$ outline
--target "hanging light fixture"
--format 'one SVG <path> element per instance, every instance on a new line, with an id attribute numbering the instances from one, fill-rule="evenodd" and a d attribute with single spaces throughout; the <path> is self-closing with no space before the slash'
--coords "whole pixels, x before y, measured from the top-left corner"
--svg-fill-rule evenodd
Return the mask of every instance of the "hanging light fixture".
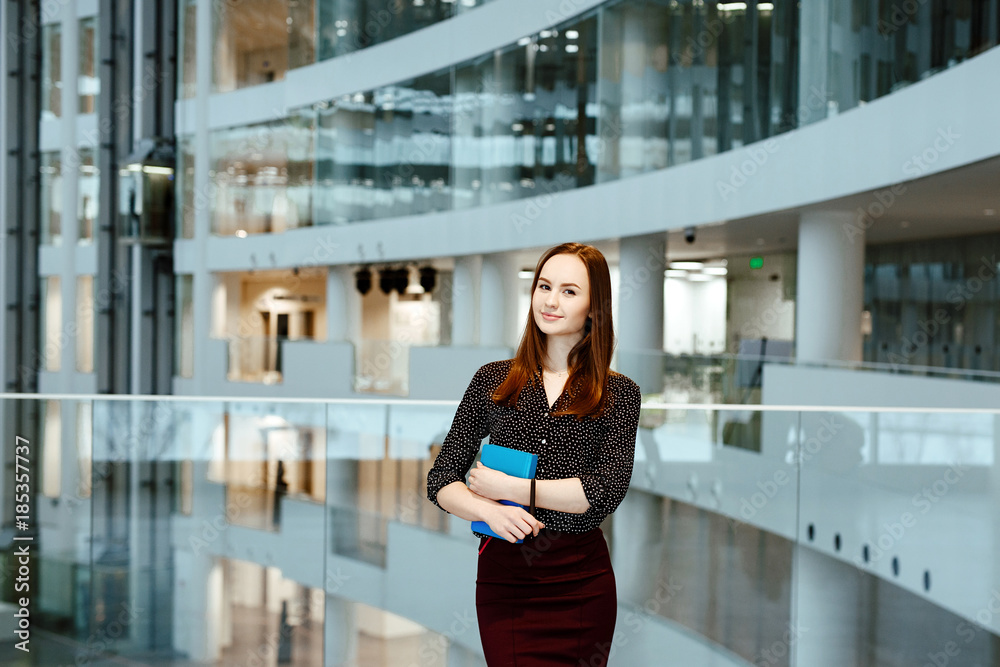
<path id="1" fill-rule="evenodd" d="M 436 285 L 436 280 L 437 270 L 431 266 L 421 267 L 419 271 L 420 277 L 420 284 L 426 293 L 431 293 Z"/>
<path id="2" fill-rule="evenodd" d="M 371 290 L 372 284 L 372 273 L 369 267 L 365 266 L 355 272 L 356 288 L 362 295 L 366 295 Z"/>

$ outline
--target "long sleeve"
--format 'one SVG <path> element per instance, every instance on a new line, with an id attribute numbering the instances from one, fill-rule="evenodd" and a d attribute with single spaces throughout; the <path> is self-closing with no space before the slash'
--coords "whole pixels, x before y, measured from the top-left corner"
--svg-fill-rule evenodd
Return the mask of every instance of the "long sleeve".
<path id="1" fill-rule="evenodd" d="M 465 477 L 474 462 L 483 439 L 489 432 L 489 419 L 487 401 L 489 401 L 485 365 L 475 373 L 458 407 L 451 427 L 442 444 L 441 450 L 427 476 L 427 498 L 440 508 L 436 495 L 442 488 L 455 481 L 465 481 Z"/>
<path id="2" fill-rule="evenodd" d="M 604 440 L 600 443 L 594 467 L 579 476 L 590 507 L 581 517 L 584 521 L 592 521 L 595 525 L 616 510 L 624 498 L 629 487 L 634 463 L 635 447 L 641 402 L 641 393 L 637 384 L 629 378 L 625 378 L 620 392 L 616 395 L 608 430 Z"/>

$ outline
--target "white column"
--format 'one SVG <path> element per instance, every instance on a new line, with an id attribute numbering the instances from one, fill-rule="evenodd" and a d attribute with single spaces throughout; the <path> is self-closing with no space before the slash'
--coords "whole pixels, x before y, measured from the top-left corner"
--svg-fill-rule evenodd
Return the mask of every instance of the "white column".
<path id="1" fill-rule="evenodd" d="M 860 361 L 862 356 L 861 314 L 863 309 L 864 231 L 857 224 L 852 213 L 845 211 L 819 211 L 804 213 L 800 218 L 799 233 L 796 308 L 796 356 L 799 361 Z"/>
<path id="2" fill-rule="evenodd" d="M 337 597 L 326 595 L 324 623 L 324 665 L 336 665 L 353 664 L 357 654 L 357 625 L 354 602 Z"/>
<path id="3" fill-rule="evenodd" d="M 663 391 L 662 363 L 664 332 L 664 286 L 666 263 L 666 233 L 660 233 L 622 238 L 620 242 L 618 311 L 619 320 L 616 324 L 619 354 L 619 370 L 639 384 L 644 393 Z"/>
<path id="4" fill-rule="evenodd" d="M 479 316 L 477 312 L 479 278 L 481 270 L 482 258 L 479 254 L 457 258 L 455 262 L 452 291 L 452 346 L 472 346 L 477 344 Z"/>
<path id="5" fill-rule="evenodd" d="M 510 346 L 510 341 L 520 335 L 519 327 L 521 323 L 517 321 L 518 285 L 517 269 L 510 254 L 500 253 L 484 256 L 481 271 L 479 309 L 480 333 L 480 345 L 486 347 L 497 347 Z"/>
<path id="6" fill-rule="evenodd" d="M 355 269 L 344 265 L 328 267 L 327 280 L 326 310 L 327 341 L 349 341 L 356 342 L 360 340 L 361 312 L 361 295 L 356 289 Z M 377 289 L 377 275 L 373 274 L 373 282 L 372 289 Z"/>
<path id="7" fill-rule="evenodd" d="M 650 596 L 650 582 L 655 581 L 660 561 L 659 556 L 663 501 L 662 497 L 633 488 L 627 494 L 613 516 L 611 551 L 619 600 L 641 604 Z"/>
<path id="8" fill-rule="evenodd" d="M 791 664 L 806 667 L 837 667 L 843 665 L 854 664 L 859 653 L 860 628 L 857 619 L 862 578 L 854 567 L 804 546 L 796 545 L 793 565 L 793 610 L 791 627 L 787 629 L 789 639 L 787 645 L 793 658 Z"/>

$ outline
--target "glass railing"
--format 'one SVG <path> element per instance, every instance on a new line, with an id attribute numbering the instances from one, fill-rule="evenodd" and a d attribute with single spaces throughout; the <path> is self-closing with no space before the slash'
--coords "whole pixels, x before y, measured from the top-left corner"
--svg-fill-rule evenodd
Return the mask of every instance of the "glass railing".
<path id="1" fill-rule="evenodd" d="M 222 92 L 283 79 L 289 70 L 347 54 L 394 39 L 440 22 L 485 4 L 492 0 L 378 0 L 361 3 L 345 0 L 274 0 L 261 4 L 234 2 L 230 0 L 211 0 L 215 35 L 213 55 L 213 92 Z M 193 43 L 195 21 L 187 21 L 180 39 L 182 46 L 186 38 Z M 194 5 L 184 4 L 182 12 L 194 12 Z M 194 58 L 189 54 L 186 63 Z"/>
<path id="2" fill-rule="evenodd" d="M 455 415 L 455 401 L 363 400 L 225 400 L 214 398 L 4 396 L 1 406 L 12 452 L 3 487 L 10 513 L 0 544 L 2 602 L 8 619 L 29 599 L 30 655 L 16 649 L 19 636 L 8 630 L 0 650 L 1 664 L 100 664 L 104 661 L 165 665 L 251 664 L 354 665 L 421 664 L 422 650 L 432 645 L 442 666 L 459 653 L 464 664 L 483 664 L 476 623 L 457 632 L 453 624 L 474 606 L 476 547 L 469 525 L 426 501 L 426 475 Z M 666 649 L 693 656 L 688 665 L 916 665 L 960 648 L 962 664 L 996 664 L 1000 657 L 1000 574 L 995 557 L 1000 539 L 1000 410 L 973 410 L 799 407 L 647 402 L 641 414 L 631 489 L 622 506 L 603 526 L 614 559 L 620 607 L 614 651 L 625 664 L 650 664 L 644 657 Z M 12 503 L 15 482 L 29 484 L 30 503 Z M 30 589 L 18 590 L 19 577 L 29 577 Z"/>
<path id="3" fill-rule="evenodd" d="M 288 338 L 260 336 L 249 336 L 245 337 L 233 337 L 228 340 L 227 377 L 228 381 L 255 382 L 269 384 L 280 383 L 282 379 L 282 345 Z"/>
<path id="4" fill-rule="evenodd" d="M 780 365 L 804 368 L 820 368 L 871 372 L 987 383 L 1000 383 L 1000 372 L 985 370 L 865 361 L 802 361 L 788 356 L 744 354 L 664 354 L 664 391 L 655 398 L 662 401 L 676 403 L 760 404 L 764 369 L 764 365 Z"/>

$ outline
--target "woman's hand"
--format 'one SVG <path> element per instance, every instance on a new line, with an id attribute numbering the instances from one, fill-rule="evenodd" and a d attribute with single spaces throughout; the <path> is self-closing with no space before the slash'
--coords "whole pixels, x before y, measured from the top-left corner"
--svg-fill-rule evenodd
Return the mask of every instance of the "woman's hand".
<path id="1" fill-rule="evenodd" d="M 480 460 L 475 468 L 471 470 L 468 482 L 469 489 L 478 495 L 493 500 L 511 500 L 510 476 L 497 470 L 484 466 Z"/>
<path id="2" fill-rule="evenodd" d="M 536 537 L 539 531 L 544 528 L 544 524 L 530 514 L 521 507 L 499 504 L 490 509 L 485 519 L 494 533 L 509 542 L 516 543 L 518 539 L 522 539 L 529 533 Z"/>

